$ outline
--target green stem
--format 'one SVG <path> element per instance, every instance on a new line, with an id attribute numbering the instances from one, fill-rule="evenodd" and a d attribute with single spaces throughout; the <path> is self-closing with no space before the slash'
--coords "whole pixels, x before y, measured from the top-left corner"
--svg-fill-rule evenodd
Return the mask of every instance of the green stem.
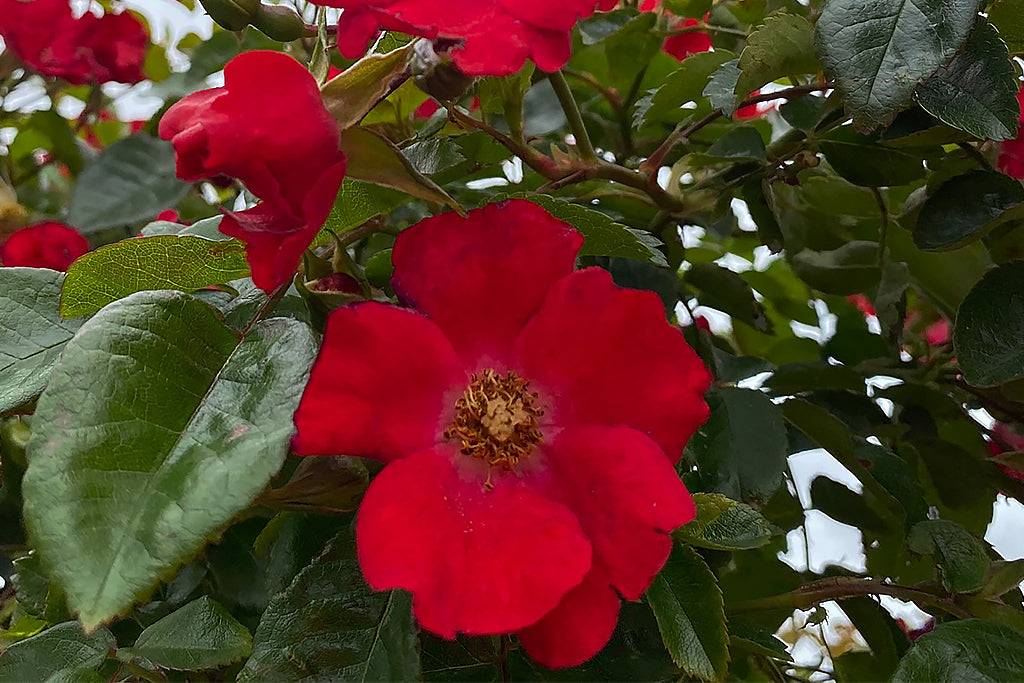
<path id="1" fill-rule="evenodd" d="M 889 212 L 884 197 L 881 192 L 877 187 L 871 188 L 879 208 L 881 223 L 879 233 L 879 243 L 877 257 L 877 264 L 880 269 L 885 266 L 885 257 L 887 241 L 887 235 L 889 219 Z"/>
<path id="2" fill-rule="evenodd" d="M 284 296 L 291 283 L 290 278 L 280 285 L 269 295 L 267 299 L 259 308 L 243 330 L 240 336 L 244 337 L 262 320 L 270 315 Z"/>
<path id="3" fill-rule="evenodd" d="M 563 73 L 560 71 L 549 74 L 549 79 L 569 122 L 570 127 L 572 131 L 582 160 L 587 163 L 595 163 L 598 158 L 585 126 L 581 113 Z"/>

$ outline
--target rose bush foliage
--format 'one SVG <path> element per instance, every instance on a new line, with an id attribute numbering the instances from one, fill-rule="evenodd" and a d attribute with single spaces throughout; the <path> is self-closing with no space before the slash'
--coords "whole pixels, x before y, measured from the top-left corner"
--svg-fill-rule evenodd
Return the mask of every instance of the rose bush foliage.
<path id="1" fill-rule="evenodd" d="M 170 46 L 134 9 L 51 0 L 0 0 L 0 152 L 0 568 L 0 680 L 820 680 L 1015 680 L 1024 677 L 1024 565 L 985 540 L 995 512 L 1024 499 L 1024 267 L 1020 53 L 1024 53 L 1024 1 L 877 1 L 331 0 L 294 4 L 207 0 L 193 7 L 216 22 L 210 39 L 189 35 Z M 820 520 L 857 529 L 856 546 L 830 555 Z M 132 104 L 115 83 L 136 85 L 150 105 Z"/>

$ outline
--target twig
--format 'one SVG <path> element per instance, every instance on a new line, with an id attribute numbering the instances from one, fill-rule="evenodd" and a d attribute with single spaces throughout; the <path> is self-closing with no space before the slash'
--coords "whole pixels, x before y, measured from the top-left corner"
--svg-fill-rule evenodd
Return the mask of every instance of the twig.
<path id="1" fill-rule="evenodd" d="M 550 82 L 567 118 L 574 137 L 576 146 L 583 161 L 587 163 L 596 162 L 598 158 L 585 126 L 581 113 L 564 75 L 561 71 L 555 71 L 548 76 Z"/>

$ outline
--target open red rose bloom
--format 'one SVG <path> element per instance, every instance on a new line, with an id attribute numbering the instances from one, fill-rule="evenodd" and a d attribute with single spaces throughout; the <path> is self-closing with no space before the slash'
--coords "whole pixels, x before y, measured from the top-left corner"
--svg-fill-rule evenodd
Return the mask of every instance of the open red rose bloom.
<path id="1" fill-rule="evenodd" d="M 455 63 L 465 74 L 503 76 L 519 71 L 527 58 L 532 59 L 542 71 L 555 72 L 569 60 L 571 48 L 571 31 L 577 20 L 591 15 L 597 9 L 613 9 L 617 0 L 314 0 L 315 4 L 344 8 L 338 27 L 339 51 L 348 58 L 361 58 L 371 40 L 382 30 L 391 30 L 412 35 L 457 42 L 451 54 Z"/>
<path id="2" fill-rule="evenodd" d="M 173 105 L 160 120 L 159 135 L 174 144 L 178 177 L 190 181 L 226 176 L 238 178 L 263 202 L 242 212 L 227 212 L 220 223 L 220 231 L 245 242 L 254 283 L 268 293 L 290 278 L 330 212 L 345 172 L 345 156 L 339 149 L 340 133 L 334 120 L 323 104 L 316 81 L 300 63 L 285 54 L 269 51 L 250 51 L 233 58 L 224 69 L 225 85 L 191 94 Z"/>
<path id="3" fill-rule="evenodd" d="M 72 263 L 89 250 L 88 241 L 77 229 L 55 222 L 44 222 L 14 231 L 0 246 L 0 263 L 4 266 L 15 266 L 47 268 L 65 272 Z"/>
<path id="4" fill-rule="evenodd" d="M 337 309 L 329 316 L 323 346 L 295 418 L 297 433 L 292 446 L 299 455 L 360 455 L 388 463 L 371 485 L 360 507 L 357 530 L 359 560 L 369 584 L 377 589 L 401 588 L 413 592 L 415 614 L 423 627 L 442 636 L 516 633 L 532 658 L 550 667 L 573 666 L 595 655 L 612 636 L 622 598 L 638 600 L 667 559 L 671 548 L 670 531 L 694 518 L 694 503 L 674 468 L 688 439 L 709 414 L 703 398 L 710 376 L 679 331 L 666 321 L 661 301 L 654 293 L 620 288 L 603 269 L 572 270 L 583 236 L 530 202 L 514 200 L 472 211 L 466 219 L 450 213 L 430 218 L 403 232 L 395 242 L 393 288 L 410 309 L 370 302 Z"/>
<path id="5" fill-rule="evenodd" d="M 108 13 L 99 18 L 88 12 L 77 19 L 73 14 L 68 0 L 0 0 L 0 33 L 9 49 L 30 68 L 40 74 L 62 78 L 72 84 L 99 83 L 110 81 L 137 83 L 145 79 L 142 69 L 149 43 L 149 38 L 141 22 L 128 12 Z"/>

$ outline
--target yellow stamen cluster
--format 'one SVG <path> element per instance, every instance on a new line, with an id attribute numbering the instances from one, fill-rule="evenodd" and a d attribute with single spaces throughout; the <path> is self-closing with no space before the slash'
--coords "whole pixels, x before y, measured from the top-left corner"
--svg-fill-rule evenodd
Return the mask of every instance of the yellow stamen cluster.
<path id="1" fill-rule="evenodd" d="M 538 394 L 529 391 L 529 381 L 519 377 L 513 371 L 500 376 L 490 368 L 472 376 L 470 385 L 455 404 L 455 416 L 451 425 L 444 433 L 445 440 L 458 440 L 461 453 L 483 460 L 489 465 L 507 471 L 513 470 L 521 459 L 527 456 L 542 439 L 537 420 L 544 412 L 537 404 Z M 490 487 L 490 476 L 486 486 Z"/>

